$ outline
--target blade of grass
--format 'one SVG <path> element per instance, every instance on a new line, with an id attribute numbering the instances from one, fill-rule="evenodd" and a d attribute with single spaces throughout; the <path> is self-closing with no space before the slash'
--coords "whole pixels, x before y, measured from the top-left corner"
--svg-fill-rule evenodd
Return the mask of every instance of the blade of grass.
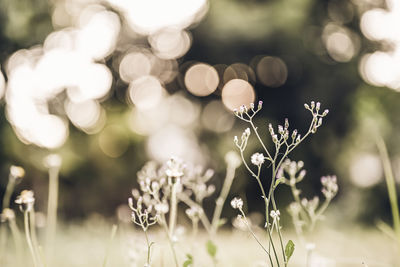
<path id="1" fill-rule="evenodd" d="M 389 157 L 386 146 L 382 138 L 377 138 L 376 142 L 381 158 L 382 162 L 387 186 L 391 209 L 393 221 L 393 227 L 396 234 L 398 240 L 400 241 L 400 220 L 399 209 L 397 201 L 397 197 L 396 186 L 392 169 Z"/>

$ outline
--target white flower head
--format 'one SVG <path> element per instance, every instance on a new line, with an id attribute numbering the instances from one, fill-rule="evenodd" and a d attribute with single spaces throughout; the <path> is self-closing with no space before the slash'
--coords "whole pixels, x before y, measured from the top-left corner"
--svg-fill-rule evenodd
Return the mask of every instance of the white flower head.
<path id="1" fill-rule="evenodd" d="M 35 200 L 33 191 L 29 190 L 23 190 L 20 194 L 15 201 L 15 203 L 19 204 L 20 206 L 21 211 L 28 211 L 32 210 Z"/>
<path id="2" fill-rule="evenodd" d="M 270 215 L 275 221 L 275 219 L 279 220 L 280 215 L 280 211 L 278 210 L 271 210 Z"/>
<path id="3" fill-rule="evenodd" d="M 242 209 L 243 205 L 243 200 L 240 198 L 235 197 L 235 198 L 232 199 L 231 203 L 230 203 L 233 208 L 236 209 Z"/>
<path id="4" fill-rule="evenodd" d="M 14 166 L 13 164 L 10 168 L 10 174 L 13 178 L 17 179 L 15 178 L 22 178 L 25 174 L 25 172 L 23 168 L 19 166 Z"/>
<path id="5" fill-rule="evenodd" d="M 50 154 L 44 158 L 44 163 L 45 167 L 50 168 L 60 168 L 62 163 L 62 159 L 60 155 L 58 154 Z"/>
<path id="6" fill-rule="evenodd" d="M 184 164 L 180 159 L 174 157 L 169 160 L 168 160 L 166 164 L 167 168 L 165 172 L 167 176 L 172 177 L 178 178 L 183 176 L 184 174 L 185 165 Z"/>
<path id="7" fill-rule="evenodd" d="M 264 163 L 265 159 L 264 155 L 261 153 L 254 153 L 251 157 L 251 163 L 257 166 L 261 166 Z"/>
<path id="8" fill-rule="evenodd" d="M 241 159 L 237 152 L 233 151 L 229 151 L 225 156 L 225 162 L 233 168 L 235 168 L 235 169 L 241 165 Z"/>

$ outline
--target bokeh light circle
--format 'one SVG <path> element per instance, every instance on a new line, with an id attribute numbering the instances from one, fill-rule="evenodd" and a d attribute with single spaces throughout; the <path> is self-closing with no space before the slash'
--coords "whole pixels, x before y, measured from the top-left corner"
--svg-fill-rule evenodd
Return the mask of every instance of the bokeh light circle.
<path id="1" fill-rule="evenodd" d="M 128 83 L 142 76 L 149 75 L 152 68 L 152 64 L 150 60 L 146 54 L 139 52 L 131 52 L 124 56 L 121 61 L 119 67 L 119 73 L 122 80 Z"/>
<path id="2" fill-rule="evenodd" d="M 144 76 L 139 78 L 131 83 L 128 90 L 129 96 L 132 103 L 136 105 L 136 107 L 142 110 L 150 109 L 154 107 L 161 101 L 163 94 L 163 88 L 160 82 L 156 77 L 152 76 Z"/>
<path id="3" fill-rule="evenodd" d="M 288 73 L 287 67 L 284 61 L 277 57 L 265 56 L 257 63 L 256 70 L 257 76 L 260 82 L 266 86 L 271 87 L 278 87 L 283 85 L 286 81 Z"/>
<path id="4" fill-rule="evenodd" d="M 251 84 L 244 80 L 238 79 L 234 79 L 226 83 L 222 90 L 222 99 L 223 103 L 228 109 L 233 110 L 244 104 L 248 106 L 250 102 L 251 103 L 255 101 L 255 93 L 253 88 Z"/>
<path id="5" fill-rule="evenodd" d="M 219 100 L 214 100 L 207 104 L 204 108 L 202 114 L 201 121 L 205 128 L 211 131 L 215 132 L 220 133 L 228 131 L 233 127 L 234 121 L 234 116 L 224 108 L 223 104 Z"/>
<path id="6" fill-rule="evenodd" d="M 217 71 L 211 66 L 203 63 L 199 63 L 192 66 L 188 69 L 185 75 L 184 81 L 187 89 L 194 95 L 199 96 L 206 96 L 212 94 L 216 90 L 219 83 L 219 79 Z"/>

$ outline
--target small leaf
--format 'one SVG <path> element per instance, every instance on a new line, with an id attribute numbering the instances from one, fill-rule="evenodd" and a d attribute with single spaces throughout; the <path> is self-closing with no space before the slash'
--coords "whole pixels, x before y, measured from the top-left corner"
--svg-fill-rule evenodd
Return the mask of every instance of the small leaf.
<path id="1" fill-rule="evenodd" d="M 284 178 L 280 178 L 276 180 L 275 183 L 274 187 L 277 187 L 280 183 L 284 183 L 285 181 L 285 179 Z"/>
<path id="2" fill-rule="evenodd" d="M 292 240 L 289 240 L 285 248 L 285 254 L 287 258 L 287 260 L 288 262 L 293 253 L 295 248 L 295 246 Z"/>
<path id="3" fill-rule="evenodd" d="M 208 254 L 213 258 L 215 258 L 217 251 L 217 247 L 210 239 L 206 244 Z"/>
<path id="4" fill-rule="evenodd" d="M 218 227 L 223 226 L 225 223 L 226 225 L 227 219 L 225 218 L 223 218 L 219 220 L 218 223 Z"/>
<path id="5" fill-rule="evenodd" d="M 193 256 L 190 254 L 186 254 L 186 259 L 184 263 L 183 262 L 183 267 L 190 267 L 193 263 Z"/>

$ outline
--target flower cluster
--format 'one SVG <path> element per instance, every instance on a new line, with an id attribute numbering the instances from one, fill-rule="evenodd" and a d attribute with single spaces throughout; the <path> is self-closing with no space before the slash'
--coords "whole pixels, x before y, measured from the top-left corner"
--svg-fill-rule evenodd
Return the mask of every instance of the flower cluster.
<path id="1" fill-rule="evenodd" d="M 338 190 L 337 177 L 335 176 L 324 176 L 322 177 L 321 178 L 321 183 L 323 187 L 321 191 L 327 199 L 331 199 L 337 194 Z"/>
<path id="2" fill-rule="evenodd" d="M 142 210 L 141 215 L 147 214 L 148 218 L 158 218 L 153 220 L 162 223 L 166 223 L 162 216 L 171 211 L 171 198 L 174 193 L 178 202 L 183 202 L 189 206 L 189 208 L 186 213 L 190 219 L 197 217 L 204 212 L 201 206 L 203 199 L 213 194 L 216 186 L 207 184 L 213 176 L 215 171 L 209 169 L 205 171 L 200 167 L 184 164 L 183 161 L 177 158 L 172 158 L 161 166 L 154 162 L 147 162 L 144 166 L 137 174 L 138 182 L 140 186 L 140 191 L 136 189 L 132 190 L 132 197 L 129 203 L 133 203 L 133 199 L 140 203 L 141 209 L 137 208 L 133 209 L 133 205 L 129 204 L 131 208 L 137 216 L 139 216 L 137 210 Z"/>

